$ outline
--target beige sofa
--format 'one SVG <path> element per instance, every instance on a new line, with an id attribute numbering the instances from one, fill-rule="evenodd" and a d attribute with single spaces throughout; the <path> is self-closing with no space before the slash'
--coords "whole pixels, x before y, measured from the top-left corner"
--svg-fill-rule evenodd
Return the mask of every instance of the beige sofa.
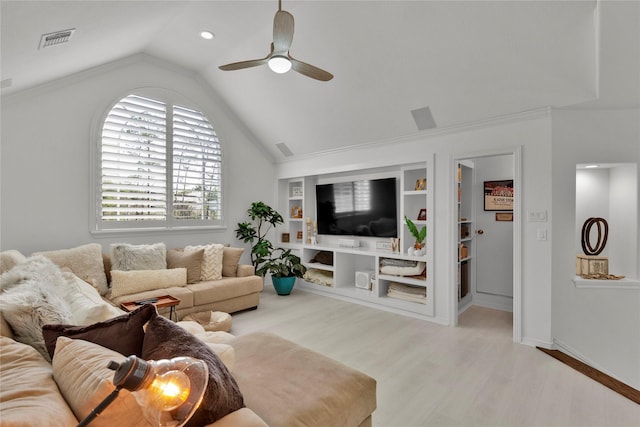
<path id="1" fill-rule="evenodd" d="M 262 332 L 235 337 L 226 332 L 207 332 L 199 323 L 182 321 L 177 323 L 211 348 L 227 367 L 238 384 L 246 406 L 230 413 L 208 426 L 215 427 L 239 426 L 244 427 L 282 427 L 371 426 L 371 415 L 376 407 L 376 381 L 367 375 L 329 358 L 272 334 Z M 31 426 L 72 426 L 78 423 L 76 398 L 83 398 L 94 390 L 80 391 L 89 386 L 84 383 L 84 376 L 79 376 L 73 386 L 76 395 L 73 399 L 62 391 L 65 377 L 56 374 L 56 363 L 49 362 L 32 346 L 16 341 L 12 327 L 0 315 L 0 420 L 3 427 Z M 97 305 L 84 315 L 92 316 L 101 315 L 103 320 L 122 314 L 121 310 L 101 299 L 94 287 L 70 273 L 64 273 L 83 286 L 74 288 L 94 294 L 91 303 L 98 303 L 109 309 L 104 311 Z M 20 262 L 20 253 L 0 253 L 0 273 L 16 261 Z M 145 421 L 115 420 L 119 426 L 146 426 Z M 222 306 L 199 305 L 194 296 L 194 303 L 183 308 L 182 314 L 191 309 L 205 307 L 215 309 Z M 112 372 L 103 373 L 103 386 L 112 391 Z M 114 425 L 105 412 L 101 422 L 95 421 L 95 427 L 102 425 Z M 224 304 L 230 304 L 234 296 L 219 298 Z M 92 369 L 104 368 L 104 362 Z M 86 411 L 98 404 L 93 401 Z M 82 357 L 84 352 L 74 352 Z"/>

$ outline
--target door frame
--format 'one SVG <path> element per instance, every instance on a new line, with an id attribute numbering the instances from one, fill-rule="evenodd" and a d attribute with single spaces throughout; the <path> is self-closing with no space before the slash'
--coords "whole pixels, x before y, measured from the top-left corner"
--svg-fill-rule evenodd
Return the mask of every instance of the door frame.
<path id="1" fill-rule="evenodd" d="M 450 198 L 450 241 L 452 246 L 450 252 L 452 259 L 450 266 L 450 285 L 449 294 L 451 326 L 458 326 L 458 301 L 457 280 L 458 258 L 457 253 L 458 249 L 456 243 L 458 222 L 455 216 L 457 209 L 457 176 L 456 163 L 460 161 L 469 160 L 476 158 L 506 155 L 512 155 L 514 164 L 514 187 L 513 236 L 513 342 L 520 343 L 522 339 L 522 249 L 522 159 L 522 146 L 492 150 L 485 150 L 477 152 L 467 152 L 450 155 L 450 188 L 449 192 Z"/>

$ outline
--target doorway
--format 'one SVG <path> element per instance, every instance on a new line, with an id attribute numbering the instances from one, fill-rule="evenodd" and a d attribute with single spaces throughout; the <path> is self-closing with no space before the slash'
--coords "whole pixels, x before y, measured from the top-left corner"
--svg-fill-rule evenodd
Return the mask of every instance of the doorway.
<path id="1" fill-rule="evenodd" d="M 455 242 L 457 255 L 452 270 L 451 308 L 454 326 L 458 324 L 458 315 L 468 307 L 474 305 L 512 312 L 513 324 L 513 340 L 519 343 L 521 339 L 521 321 L 520 298 L 521 293 L 520 248 L 521 235 L 520 226 L 521 175 L 520 158 L 521 151 L 519 147 L 512 150 L 499 152 L 475 153 L 471 155 L 454 157 L 453 161 L 454 169 L 453 188 L 453 212 L 458 212 L 458 218 L 453 223 L 453 241 Z M 511 205 L 491 205 L 491 197 L 487 198 L 489 205 L 485 207 L 485 182 L 489 189 L 497 180 L 500 185 L 510 186 L 512 192 Z M 457 165 L 465 165 L 467 180 L 471 175 L 472 183 L 463 187 L 473 195 L 460 196 L 460 172 Z M 461 273 L 468 276 L 467 280 L 468 295 L 461 299 Z M 473 206 L 461 209 L 461 200 Z M 461 251 L 468 256 L 463 259 Z M 468 238 L 463 236 L 468 229 Z"/>

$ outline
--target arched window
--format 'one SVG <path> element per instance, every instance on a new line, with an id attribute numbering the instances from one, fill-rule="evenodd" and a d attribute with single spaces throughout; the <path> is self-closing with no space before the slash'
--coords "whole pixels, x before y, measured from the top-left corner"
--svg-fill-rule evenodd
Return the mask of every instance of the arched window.
<path id="1" fill-rule="evenodd" d="M 97 228 L 101 230 L 110 229 L 145 228 L 166 228 L 221 225 L 222 215 L 222 159 L 220 142 L 211 123 L 201 111 L 166 100 L 131 94 L 117 102 L 105 116 L 101 131 L 99 155 Z"/>

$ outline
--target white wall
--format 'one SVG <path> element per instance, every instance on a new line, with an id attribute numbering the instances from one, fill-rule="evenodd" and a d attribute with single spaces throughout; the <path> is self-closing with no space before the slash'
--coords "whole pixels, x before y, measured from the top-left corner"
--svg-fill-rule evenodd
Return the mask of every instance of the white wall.
<path id="1" fill-rule="evenodd" d="M 458 258 L 452 231 L 456 224 L 455 214 L 451 211 L 453 204 L 454 181 L 453 158 L 512 153 L 518 147 L 522 147 L 522 212 L 530 210 L 551 212 L 551 122 L 546 112 L 538 112 L 509 120 L 488 124 L 420 133 L 400 140 L 362 146 L 312 157 L 295 159 L 279 164 L 278 178 L 287 178 L 371 168 L 394 164 L 413 163 L 435 153 L 434 273 L 436 317 L 452 324 L 451 307 L 456 306 L 449 301 L 452 294 L 451 271 Z M 530 344 L 551 345 L 551 264 L 550 241 L 542 242 L 536 240 L 535 224 L 523 223 L 522 230 L 522 340 Z"/>
<path id="2" fill-rule="evenodd" d="M 557 344 L 599 369 L 636 388 L 640 388 L 640 294 L 640 287 L 623 289 L 613 288 L 577 288 L 572 280 L 575 276 L 576 232 L 576 165 L 586 163 L 638 163 L 640 159 L 640 109 L 586 110 L 554 110 L 552 115 L 553 127 L 553 230 L 552 301 L 553 335 Z M 635 242 L 627 248 L 634 263 L 634 276 L 638 279 L 638 224 L 640 220 L 637 215 L 632 220 L 629 232 Z M 635 202 L 637 212 L 638 188 L 636 184 L 635 195 L 630 195 Z"/>
<path id="3" fill-rule="evenodd" d="M 169 247 L 208 242 L 228 242 L 240 245 L 233 232 L 238 221 L 245 220 L 245 212 L 251 201 L 260 200 L 270 203 L 275 201 L 274 167 L 254 142 L 252 136 L 218 99 L 215 93 L 194 74 L 144 55 L 138 55 L 39 87 L 2 98 L 0 242 L 0 249 L 17 249 L 26 254 L 36 251 L 70 247 L 91 242 L 101 243 L 106 250 L 111 242 L 145 243 L 163 241 Z M 89 223 L 91 203 L 89 199 L 90 167 L 90 144 L 95 143 L 91 125 L 119 98 L 140 87 L 162 87 L 182 94 L 205 112 L 212 121 L 223 147 L 224 209 L 226 229 L 195 232 L 158 232 L 128 235 L 91 236 Z M 249 260 L 246 250 L 242 260 Z"/>

